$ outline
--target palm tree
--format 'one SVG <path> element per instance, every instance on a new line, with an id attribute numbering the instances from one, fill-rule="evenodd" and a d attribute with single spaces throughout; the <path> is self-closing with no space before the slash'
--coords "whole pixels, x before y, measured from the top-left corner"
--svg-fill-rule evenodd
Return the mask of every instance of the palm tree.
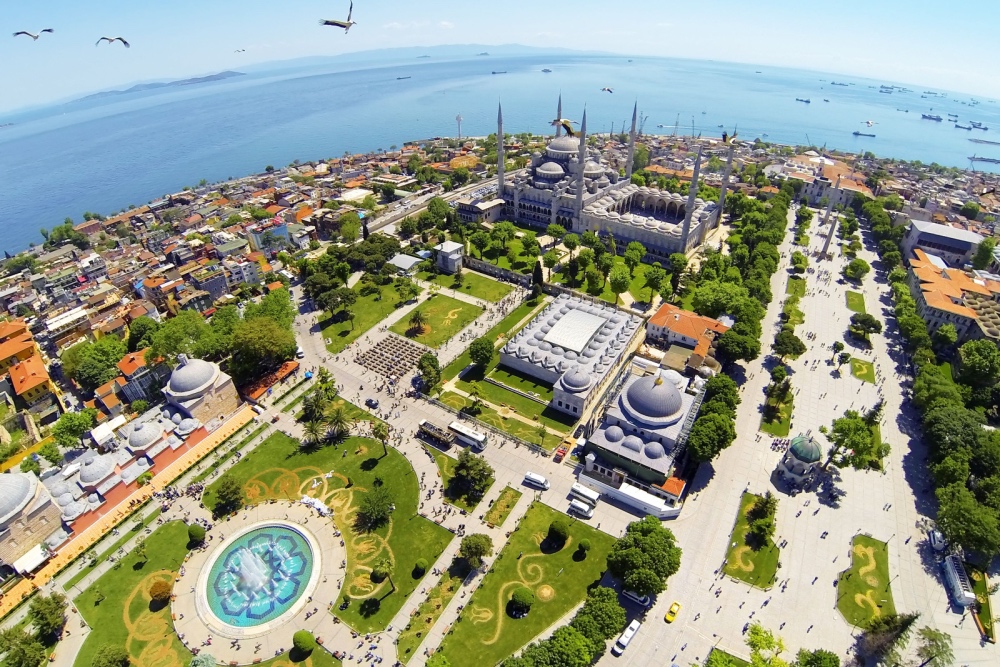
<path id="1" fill-rule="evenodd" d="M 328 437 L 335 441 L 343 439 L 349 432 L 350 422 L 346 412 L 342 406 L 337 406 L 327 412 L 325 416 L 325 422 L 327 429 Z"/>
<path id="2" fill-rule="evenodd" d="M 481 405 L 481 400 L 480 398 L 481 394 L 478 382 L 472 381 L 470 384 L 469 396 L 473 399 L 473 403 L 471 407 L 474 412 L 478 410 Z"/>
<path id="3" fill-rule="evenodd" d="M 917 656 L 923 660 L 919 667 L 950 667 L 954 661 L 954 656 L 952 648 L 952 639 L 950 635 L 944 632 L 926 626 L 918 630 L 920 645 L 917 650 Z"/>
<path id="4" fill-rule="evenodd" d="M 376 421 L 372 428 L 372 435 L 383 444 L 384 456 L 387 456 L 387 441 L 389 434 L 389 429 L 387 423 L 380 421 Z"/>
<path id="5" fill-rule="evenodd" d="M 420 333 L 422 333 L 427 320 L 426 316 L 421 310 L 417 309 L 411 315 L 409 319 L 409 323 L 413 329 Z"/>
<path id="6" fill-rule="evenodd" d="M 307 422 L 304 428 L 307 443 L 311 446 L 315 446 L 322 442 L 324 435 L 324 431 L 323 424 L 317 420 L 312 420 Z"/>
<path id="7" fill-rule="evenodd" d="M 353 330 L 353 326 L 356 315 L 353 311 L 349 310 L 348 310 L 346 314 L 347 319 L 350 321 L 351 327 L 352 332 Z"/>
<path id="8" fill-rule="evenodd" d="M 540 425 L 538 429 L 537 433 L 540 439 L 540 445 L 544 447 L 544 440 L 547 433 L 546 429 L 544 425 Z"/>

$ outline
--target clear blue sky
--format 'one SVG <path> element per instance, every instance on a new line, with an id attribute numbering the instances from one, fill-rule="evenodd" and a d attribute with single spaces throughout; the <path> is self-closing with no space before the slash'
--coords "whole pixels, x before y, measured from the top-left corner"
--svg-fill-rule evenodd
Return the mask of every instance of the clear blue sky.
<path id="1" fill-rule="evenodd" d="M 681 2 L 661 0 L 542 2 L 535 0 L 356 0 L 353 18 L 359 23 L 347 34 L 317 25 L 318 18 L 346 19 L 348 0 L 9 0 L 0 18 L 0 110 L 18 108 L 139 81 L 171 79 L 238 68 L 242 65 L 306 56 L 327 55 L 392 46 L 424 46 L 465 43 L 553 46 L 643 55 L 707 59 L 815 69 L 1000 97 L 1000 74 L 996 70 L 995 30 L 1000 23 L 1000 4 L 994 0 L 841 0 L 836 2 L 704 0 Z M 57 31 L 34 42 L 27 37 L 11 38 L 11 32 L 47 28 Z M 129 51 L 116 44 L 94 47 L 97 37 L 123 36 L 133 44 Z"/>

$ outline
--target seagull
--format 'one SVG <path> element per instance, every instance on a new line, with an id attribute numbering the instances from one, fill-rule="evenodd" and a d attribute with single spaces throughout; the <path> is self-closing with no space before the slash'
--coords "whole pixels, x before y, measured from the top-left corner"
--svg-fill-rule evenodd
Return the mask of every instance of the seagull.
<path id="1" fill-rule="evenodd" d="M 568 136 L 576 136 L 576 134 L 572 127 L 575 122 L 567 119 L 554 119 L 550 124 L 551 126 L 556 127 L 560 126 L 566 131 Z"/>
<path id="2" fill-rule="evenodd" d="M 349 31 L 351 27 L 357 23 L 352 21 L 351 18 L 353 10 L 353 0 L 352 0 L 350 5 L 348 17 L 347 17 L 346 21 L 332 20 L 319 20 L 320 25 L 344 28 L 345 34 Z"/>
<path id="3" fill-rule="evenodd" d="M 612 93 L 613 95 L 614 90 L 608 87 L 603 87 L 601 90 L 601 92 L 605 92 Z"/>
<path id="4" fill-rule="evenodd" d="M 735 140 L 738 135 L 734 128 L 734 133 L 730 136 L 724 131 L 722 135 L 722 144 L 728 144 Z"/>
<path id="5" fill-rule="evenodd" d="M 872 127 L 873 125 L 878 124 L 878 123 L 872 120 L 861 121 L 868 126 L 866 127 Z"/>
<path id="6" fill-rule="evenodd" d="M 22 35 L 30 36 L 33 40 L 37 40 L 41 34 L 46 33 L 54 33 L 54 30 L 50 28 L 41 30 L 36 34 L 26 31 L 19 31 L 12 34 L 15 37 Z"/>
<path id="7" fill-rule="evenodd" d="M 233 52 L 235 53 L 242 53 L 246 51 L 245 49 L 238 49 Z"/>
<path id="8" fill-rule="evenodd" d="M 99 46 L 102 41 L 106 41 L 110 44 L 116 41 L 120 41 L 126 48 L 130 48 L 130 44 L 122 37 L 101 37 L 95 44 L 95 46 Z"/>

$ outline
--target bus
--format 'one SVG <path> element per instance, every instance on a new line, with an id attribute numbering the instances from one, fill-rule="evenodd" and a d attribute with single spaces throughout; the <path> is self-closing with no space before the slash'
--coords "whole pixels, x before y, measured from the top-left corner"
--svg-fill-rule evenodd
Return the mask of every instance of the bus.
<path id="1" fill-rule="evenodd" d="M 570 492 L 570 496 L 579 500 L 593 507 L 597 505 L 601 494 L 578 483 L 574 483 L 571 488 Z"/>
<path id="2" fill-rule="evenodd" d="M 449 426 L 449 430 L 457 437 L 458 441 L 479 451 L 485 448 L 487 440 L 487 436 L 458 421 L 453 421 Z"/>
<path id="3" fill-rule="evenodd" d="M 426 420 L 421 420 L 418 425 L 418 433 L 435 442 L 440 444 L 446 449 L 451 447 L 455 441 L 455 436 L 448 431 Z"/>

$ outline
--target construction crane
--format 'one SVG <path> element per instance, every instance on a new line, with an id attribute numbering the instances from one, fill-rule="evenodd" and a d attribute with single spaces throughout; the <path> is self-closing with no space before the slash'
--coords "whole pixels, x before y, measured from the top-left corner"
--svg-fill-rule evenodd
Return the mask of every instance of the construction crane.
<path id="1" fill-rule="evenodd" d="M 640 117 L 639 128 L 638 132 L 639 136 L 642 136 L 644 132 L 644 127 L 649 118 L 649 115 L 644 115 L 640 111 Z"/>
<path id="2" fill-rule="evenodd" d="M 691 122 L 692 132 L 691 137 L 694 138 L 695 136 L 695 120 L 693 114 L 692 117 L 692 124 Z"/>
<path id="3" fill-rule="evenodd" d="M 676 117 L 674 129 L 674 130 L 671 136 L 676 137 L 677 135 L 679 124 L 679 111 Z"/>

